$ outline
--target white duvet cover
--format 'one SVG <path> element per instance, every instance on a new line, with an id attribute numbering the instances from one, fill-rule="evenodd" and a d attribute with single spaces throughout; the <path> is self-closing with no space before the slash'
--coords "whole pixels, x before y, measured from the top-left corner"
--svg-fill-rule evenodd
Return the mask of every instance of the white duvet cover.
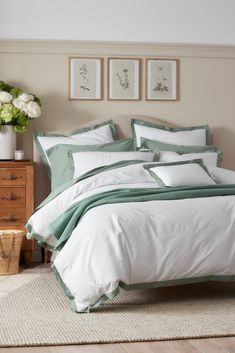
<path id="1" fill-rule="evenodd" d="M 75 311 L 82 312 L 86 311 L 118 293 L 119 286 L 129 289 L 136 288 L 151 287 L 215 279 L 224 280 L 235 280 L 235 196 L 216 196 L 189 199 L 118 203 L 98 206 L 91 209 L 81 218 L 64 247 L 56 256 L 53 266 L 64 287 L 72 300 L 72 306 Z M 106 191 L 121 188 L 155 188 L 159 186 L 143 167 L 142 163 L 128 166 L 104 172 L 74 184 L 36 212 L 29 220 L 29 224 L 34 233 L 36 238 L 50 246 L 55 246 L 56 240 L 48 229 L 49 224 L 73 204 L 92 195 Z"/>

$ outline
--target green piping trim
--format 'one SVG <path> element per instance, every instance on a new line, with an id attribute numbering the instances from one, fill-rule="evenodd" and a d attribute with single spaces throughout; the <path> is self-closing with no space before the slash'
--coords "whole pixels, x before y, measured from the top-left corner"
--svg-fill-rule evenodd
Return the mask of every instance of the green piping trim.
<path id="1" fill-rule="evenodd" d="M 29 225 L 28 221 L 25 225 L 25 227 L 29 233 L 31 233 L 33 229 L 31 225 L 30 223 Z"/>
<path id="2" fill-rule="evenodd" d="M 36 239 L 39 246 L 45 248 L 46 248 L 51 251 L 54 251 L 55 249 L 54 247 L 48 244 L 47 245 L 46 239 L 34 231 L 33 227 L 28 223 L 25 226 L 28 232 L 27 237 L 27 239 Z"/>
<path id="3" fill-rule="evenodd" d="M 51 267 L 55 275 L 56 279 L 62 288 L 65 294 L 69 299 L 73 300 L 74 298 L 74 297 L 71 292 L 65 284 L 62 279 L 54 264 L 53 263 Z"/>
<path id="4" fill-rule="evenodd" d="M 144 153 L 154 153 L 153 160 L 153 162 L 158 162 L 160 157 L 160 154 L 159 153 L 151 152 L 141 151 Z"/>
<path id="5" fill-rule="evenodd" d="M 145 168 L 149 173 L 154 180 L 158 183 L 160 187 L 166 188 L 167 187 L 164 183 L 160 177 L 157 177 L 159 176 L 154 173 L 156 172 L 154 172 L 150 169 Z"/>
<path id="6" fill-rule="evenodd" d="M 132 137 L 134 138 L 135 144 L 135 148 L 137 148 L 136 139 L 135 127 L 133 126 L 136 124 L 140 125 L 145 126 L 156 128 L 167 131 L 171 132 L 186 131 L 190 131 L 194 130 L 205 129 L 206 131 L 206 143 L 208 146 L 211 142 L 211 140 L 212 138 L 210 129 L 208 125 L 204 125 L 192 127 L 184 127 L 176 128 L 170 127 L 163 125 L 158 124 L 144 121 L 139 119 L 132 119 L 131 121 Z"/>
<path id="7" fill-rule="evenodd" d="M 71 175 L 74 176 L 75 170 L 74 160 L 73 157 L 73 153 L 77 153 L 76 152 L 70 151 L 68 151 L 68 169 L 71 171 Z"/>
<path id="8" fill-rule="evenodd" d="M 160 164 L 147 164 L 143 166 L 149 173 L 157 182 L 158 184 L 164 188 L 168 188 L 170 186 L 166 186 L 165 184 L 159 176 L 154 173 L 151 169 L 152 168 L 167 166 L 172 166 L 190 164 L 199 164 L 202 168 L 208 175 L 213 181 L 214 181 L 206 167 L 203 162 L 202 159 L 193 159 L 195 160 L 184 161 L 164 163 L 160 162 Z"/>
<path id="9" fill-rule="evenodd" d="M 199 277 L 194 277 L 179 279 L 168 280 L 143 283 L 127 284 L 121 281 L 120 280 L 119 284 L 116 289 L 110 292 L 104 294 L 93 304 L 88 306 L 82 311 L 78 311 L 77 306 L 76 308 L 75 298 L 70 291 L 63 281 L 58 271 L 54 265 L 51 266 L 58 282 L 63 290 L 65 294 L 71 301 L 71 309 L 76 312 L 84 313 L 88 313 L 91 309 L 100 305 L 104 303 L 108 300 L 113 298 L 119 294 L 120 288 L 127 290 L 147 289 L 164 287 L 181 285 L 197 283 L 202 283 L 212 281 L 221 281 L 230 282 L 235 281 L 235 275 L 210 275 Z"/>
<path id="10" fill-rule="evenodd" d="M 170 144 L 157 141 L 141 137 L 141 145 L 140 149 L 143 148 L 147 148 L 153 152 L 161 154 L 159 153 L 162 151 L 169 151 L 179 153 L 177 154 L 181 155 L 192 153 L 214 152 L 217 153 L 217 166 L 219 167 L 222 161 L 222 153 L 221 149 L 217 148 L 218 147 L 212 145 L 200 146 L 187 146 Z"/>

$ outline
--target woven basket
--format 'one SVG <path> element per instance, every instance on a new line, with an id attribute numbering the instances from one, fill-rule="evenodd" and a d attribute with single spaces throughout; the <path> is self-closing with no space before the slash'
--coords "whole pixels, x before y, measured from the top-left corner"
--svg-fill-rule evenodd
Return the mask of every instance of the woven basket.
<path id="1" fill-rule="evenodd" d="M 24 235 L 24 232 L 19 230 L 0 230 L 0 275 L 6 275 L 15 274 L 19 272 L 19 262 L 20 252 Z"/>

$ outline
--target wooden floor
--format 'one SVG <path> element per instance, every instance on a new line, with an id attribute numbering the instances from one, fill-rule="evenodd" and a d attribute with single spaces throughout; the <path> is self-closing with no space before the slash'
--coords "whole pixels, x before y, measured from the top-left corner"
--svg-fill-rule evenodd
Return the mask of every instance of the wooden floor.
<path id="1" fill-rule="evenodd" d="M 60 346 L 37 347 L 19 348 L 0 348 L 0 353 L 76 353 L 74 352 L 83 353 L 235 353 L 235 337 L 227 337 L 223 338 L 198 339 L 188 340 L 162 341 L 149 342 L 133 343 L 104 344 L 86 345 Z"/>

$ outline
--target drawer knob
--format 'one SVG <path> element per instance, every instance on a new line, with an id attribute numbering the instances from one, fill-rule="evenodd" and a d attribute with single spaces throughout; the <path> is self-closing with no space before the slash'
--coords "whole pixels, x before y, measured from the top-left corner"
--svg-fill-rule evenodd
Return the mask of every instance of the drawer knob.
<path id="1" fill-rule="evenodd" d="M 12 222 L 17 221 L 22 219 L 21 217 L 17 217 L 17 216 L 11 213 L 9 213 L 9 214 L 5 216 L 0 218 L 2 221 Z"/>
<path id="2" fill-rule="evenodd" d="M 9 192 L 7 193 L 3 195 L 2 194 L 2 198 L 1 196 L 2 200 L 8 200 L 13 201 L 21 198 L 21 197 L 16 195 L 16 194 L 12 192 Z"/>
<path id="3" fill-rule="evenodd" d="M 23 176 L 19 176 L 14 173 L 15 172 L 10 171 L 6 176 L 2 176 L 1 179 L 4 180 L 15 180 L 23 178 L 21 177 Z"/>

